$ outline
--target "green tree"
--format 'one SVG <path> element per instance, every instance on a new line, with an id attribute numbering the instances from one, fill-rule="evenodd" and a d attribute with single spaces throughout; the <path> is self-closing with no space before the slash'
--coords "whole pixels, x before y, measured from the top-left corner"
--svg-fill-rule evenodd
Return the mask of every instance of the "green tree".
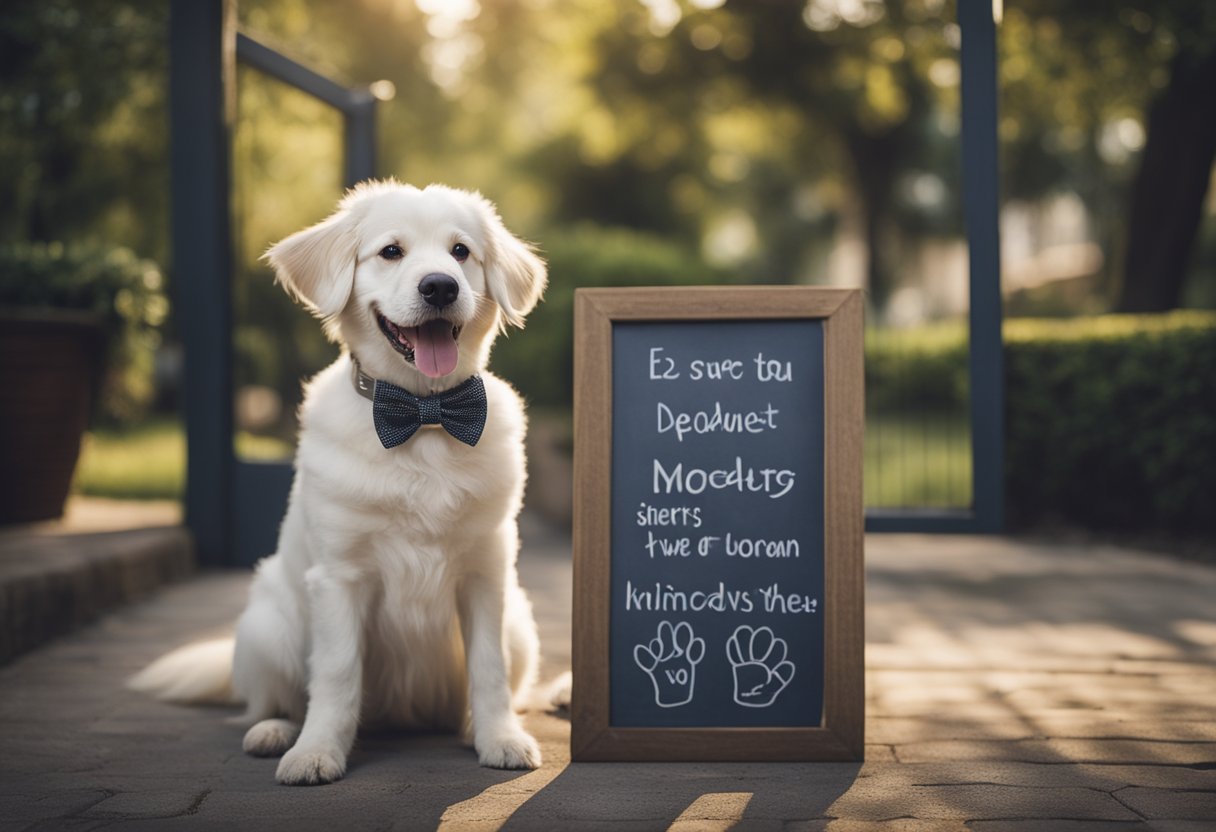
<path id="1" fill-rule="evenodd" d="M 1109 293 L 1119 311 L 1159 311 L 1179 306 L 1216 154 L 1216 108 L 1209 103 L 1216 85 L 1216 6 L 1191 0 L 1085 0 L 1064 4 L 1038 0 L 1007 4 L 1001 31 L 1002 134 L 1005 141 L 1006 195 L 1034 199 L 1068 184 L 1080 193 L 1104 230 L 1100 236 L 1107 252 Z M 1119 134 L 1129 129 L 1135 141 L 1120 145 Z"/>
<path id="2" fill-rule="evenodd" d="M 0 238 L 7 240 L 74 240 L 85 236 L 126 245 L 163 262 L 167 251 L 167 178 L 164 112 L 167 57 L 163 34 L 167 4 L 150 0 L 95 0 L 86 4 L 61 0 L 13 0 L 0 13 L 0 193 L 5 194 L 5 211 L 0 214 Z"/>
<path id="3" fill-rule="evenodd" d="M 939 146 L 954 141 L 937 126 L 957 118 L 957 73 L 933 66 L 954 60 L 952 11 L 932 2 L 864 3 L 846 17 L 815 13 L 816 4 L 728 2 L 683 4 L 674 19 L 660 20 L 641 6 L 626 6 L 586 39 L 589 53 L 582 78 L 596 98 L 578 132 L 555 139 L 543 154 L 565 215 L 655 230 L 695 239 L 703 236 L 714 212 L 743 211 L 755 218 L 763 255 L 756 259 L 762 280 L 795 279 L 809 240 L 824 242 L 848 198 L 824 198 L 823 183 L 844 183 L 858 198 L 868 259 L 868 288 L 880 306 L 894 288 L 896 227 L 907 222 L 899 182 L 914 166 L 928 167 Z M 612 134 L 585 137 L 589 128 Z"/>

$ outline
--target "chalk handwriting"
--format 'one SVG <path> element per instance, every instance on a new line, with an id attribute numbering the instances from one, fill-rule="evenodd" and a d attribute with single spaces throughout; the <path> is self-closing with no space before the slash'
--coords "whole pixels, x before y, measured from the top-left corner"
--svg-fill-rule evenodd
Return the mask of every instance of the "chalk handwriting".
<path id="1" fill-rule="evenodd" d="M 818 599 L 804 595 L 782 592 L 777 583 L 757 589 L 739 589 L 729 587 L 725 581 L 719 581 L 713 588 L 690 590 L 659 581 L 643 586 L 637 585 L 627 578 L 625 590 L 625 611 L 688 612 L 751 613 L 755 611 L 791 615 L 818 613 Z"/>
<path id="2" fill-rule="evenodd" d="M 721 380 L 726 379 L 739 380 L 743 378 L 744 370 L 744 361 L 729 359 L 705 361 L 700 359 L 691 361 L 689 367 L 691 380 L 700 380 L 704 378 L 711 380 Z"/>
<path id="3" fill-rule="evenodd" d="M 700 611 L 751 613 L 756 607 L 748 590 L 728 590 L 723 582 L 719 582 L 716 588 L 708 591 L 699 590 L 691 591 L 678 590 L 673 585 L 656 582 L 652 589 L 636 587 L 627 579 L 626 586 L 626 611 L 637 610 L 668 612 Z"/>
<path id="4" fill-rule="evenodd" d="M 782 362 L 770 359 L 765 360 L 762 353 L 754 357 L 757 373 L 757 379 L 762 382 L 772 381 L 787 382 L 792 381 L 792 366 L 790 361 Z"/>
<path id="5" fill-rule="evenodd" d="M 782 593 L 778 583 L 774 583 L 770 586 L 760 589 L 765 611 L 772 613 L 816 613 L 818 608 L 818 599 L 795 593 Z"/>
<path id="6" fill-rule="evenodd" d="M 636 514 L 637 525 L 641 527 L 652 526 L 685 526 L 693 528 L 700 528 L 702 524 L 701 507 L 697 506 L 690 507 L 684 506 L 662 507 L 654 506 L 642 501 Z"/>
<path id="7" fill-rule="evenodd" d="M 689 361 L 687 367 L 688 379 L 692 381 L 740 381 L 747 377 L 745 360 L 729 357 L 706 359 L 699 358 Z M 789 382 L 793 379 L 792 362 L 764 357 L 763 353 L 758 353 L 751 359 L 755 366 L 755 380 L 762 382 Z M 648 376 L 651 381 L 669 381 L 683 378 L 675 359 L 667 355 L 664 347 L 651 347 L 649 351 Z"/>
<path id="8" fill-rule="evenodd" d="M 749 411 L 724 411 L 720 402 L 715 402 L 712 409 L 687 412 L 674 410 L 664 402 L 658 402 L 656 410 L 657 434 L 673 432 L 679 442 L 683 442 L 686 435 L 690 433 L 700 434 L 717 433 L 738 434 L 743 433 L 756 434 L 777 428 L 775 417 L 780 412 L 769 403 L 763 410 Z"/>
<path id="9" fill-rule="evenodd" d="M 793 538 L 772 540 L 761 538 L 750 538 L 738 537 L 728 531 L 725 537 L 725 552 L 728 557 L 737 557 L 743 559 L 783 559 L 800 557 L 800 546 L 798 540 Z"/>
<path id="10" fill-rule="evenodd" d="M 658 355 L 664 351 L 661 347 L 650 348 L 649 371 L 649 379 L 654 380 L 677 380 L 680 376 L 676 369 L 675 361 L 671 357 Z"/>
<path id="11" fill-rule="evenodd" d="M 692 554 L 691 547 L 691 542 L 688 537 L 672 538 L 656 537 L 653 531 L 647 530 L 647 542 L 645 546 L 650 558 L 663 557 L 687 557 Z"/>
<path id="12" fill-rule="evenodd" d="M 795 484 L 796 475 L 794 471 L 787 469 L 745 467 L 741 457 L 736 457 L 734 467 L 720 469 L 686 468 L 682 462 L 668 470 L 659 459 L 653 460 L 653 477 L 652 486 L 654 494 L 700 494 L 707 489 L 762 493 L 775 500 L 788 494 Z"/>

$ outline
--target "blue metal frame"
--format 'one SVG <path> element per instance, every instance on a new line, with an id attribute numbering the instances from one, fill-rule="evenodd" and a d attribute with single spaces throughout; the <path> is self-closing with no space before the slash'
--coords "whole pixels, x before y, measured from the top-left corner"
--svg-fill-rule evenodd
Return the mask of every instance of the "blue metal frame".
<path id="1" fill-rule="evenodd" d="M 172 0 L 169 24 L 173 271 L 178 326 L 185 352 L 183 405 L 187 442 L 186 524 L 194 534 L 199 562 L 209 566 L 248 565 L 274 550 L 278 522 L 284 512 L 292 474 L 290 464 L 238 461 L 233 450 L 231 278 L 233 259 L 230 201 L 231 183 L 231 141 L 237 59 L 336 108 L 345 116 L 344 182 L 348 187 L 375 174 L 375 98 L 365 89 L 347 89 L 236 31 L 235 0 Z"/>
<path id="2" fill-rule="evenodd" d="M 239 32 L 236 36 L 236 57 L 240 62 L 301 91 L 338 110 L 344 117 L 344 183 L 348 188 L 375 175 L 375 99 L 369 91 L 344 87 Z M 237 565 L 250 565 L 273 551 L 276 545 L 279 522 L 285 513 L 293 473 L 291 464 L 279 462 L 263 462 L 235 459 L 231 493 L 231 512 L 233 527 L 231 562 Z"/>
<path id="3" fill-rule="evenodd" d="M 963 202 L 969 250 L 970 332 L 969 360 L 973 501 L 971 510 L 867 510 L 866 529 L 871 532 L 990 533 L 1001 531 L 1004 519 L 1004 384 L 1002 326 L 1002 301 L 1000 289 L 997 42 L 992 0 L 959 0 L 958 16 L 961 33 L 961 95 Z"/>
<path id="4" fill-rule="evenodd" d="M 344 182 L 347 187 L 374 176 L 375 160 L 375 97 L 366 89 L 344 87 L 309 68 L 290 59 L 248 36 L 238 33 L 236 37 L 236 56 L 240 62 L 303 92 L 340 111 L 344 115 L 345 135 Z"/>
<path id="5" fill-rule="evenodd" d="M 229 509 L 233 464 L 233 421 L 231 401 L 231 276 L 233 263 L 230 221 L 231 138 L 235 7 L 233 1 L 203 2 L 172 0 L 169 19 L 173 282 L 178 311 L 176 322 L 184 348 L 182 404 L 187 440 L 187 480 L 184 504 L 186 524 L 193 534 L 200 563 L 223 566 L 228 560 L 233 527 Z"/>

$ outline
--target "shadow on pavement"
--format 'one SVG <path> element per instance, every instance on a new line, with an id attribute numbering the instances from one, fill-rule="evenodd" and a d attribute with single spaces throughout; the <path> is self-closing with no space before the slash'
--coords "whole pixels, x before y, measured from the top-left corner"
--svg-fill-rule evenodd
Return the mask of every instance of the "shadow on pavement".
<path id="1" fill-rule="evenodd" d="M 686 825 L 690 828 L 729 828 L 730 822 L 770 820 L 778 822 L 791 818 L 815 819 L 827 816 L 832 805 L 851 788 L 861 769 L 861 763 L 805 764 L 726 764 L 573 763 L 511 814 L 500 832 L 529 832 L 533 830 L 562 828 L 563 823 L 590 825 L 601 823 L 614 829 L 664 829 Z"/>

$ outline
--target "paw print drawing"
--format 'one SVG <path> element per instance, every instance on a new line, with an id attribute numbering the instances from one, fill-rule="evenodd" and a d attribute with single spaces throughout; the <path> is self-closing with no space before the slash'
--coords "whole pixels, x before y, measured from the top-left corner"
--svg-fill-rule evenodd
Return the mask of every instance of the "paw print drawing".
<path id="1" fill-rule="evenodd" d="M 691 626 L 686 622 L 681 622 L 673 626 L 672 622 L 664 621 L 659 624 L 656 637 L 647 644 L 637 645 L 634 650 L 635 663 L 650 676 L 655 692 L 656 705 L 666 708 L 682 706 L 691 701 L 694 690 L 696 665 L 704 658 L 705 644 L 703 638 L 695 637 Z"/>
<path id="2" fill-rule="evenodd" d="M 742 624 L 734 632 L 726 644 L 727 655 L 733 670 L 736 703 L 743 706 L 758 708 L 770 706 L 794 677 L 795 665 L 786 659 L 787 645 L 783 639 L 775 637 L 771 629 L 767 627 L 754 628 Z"/>

